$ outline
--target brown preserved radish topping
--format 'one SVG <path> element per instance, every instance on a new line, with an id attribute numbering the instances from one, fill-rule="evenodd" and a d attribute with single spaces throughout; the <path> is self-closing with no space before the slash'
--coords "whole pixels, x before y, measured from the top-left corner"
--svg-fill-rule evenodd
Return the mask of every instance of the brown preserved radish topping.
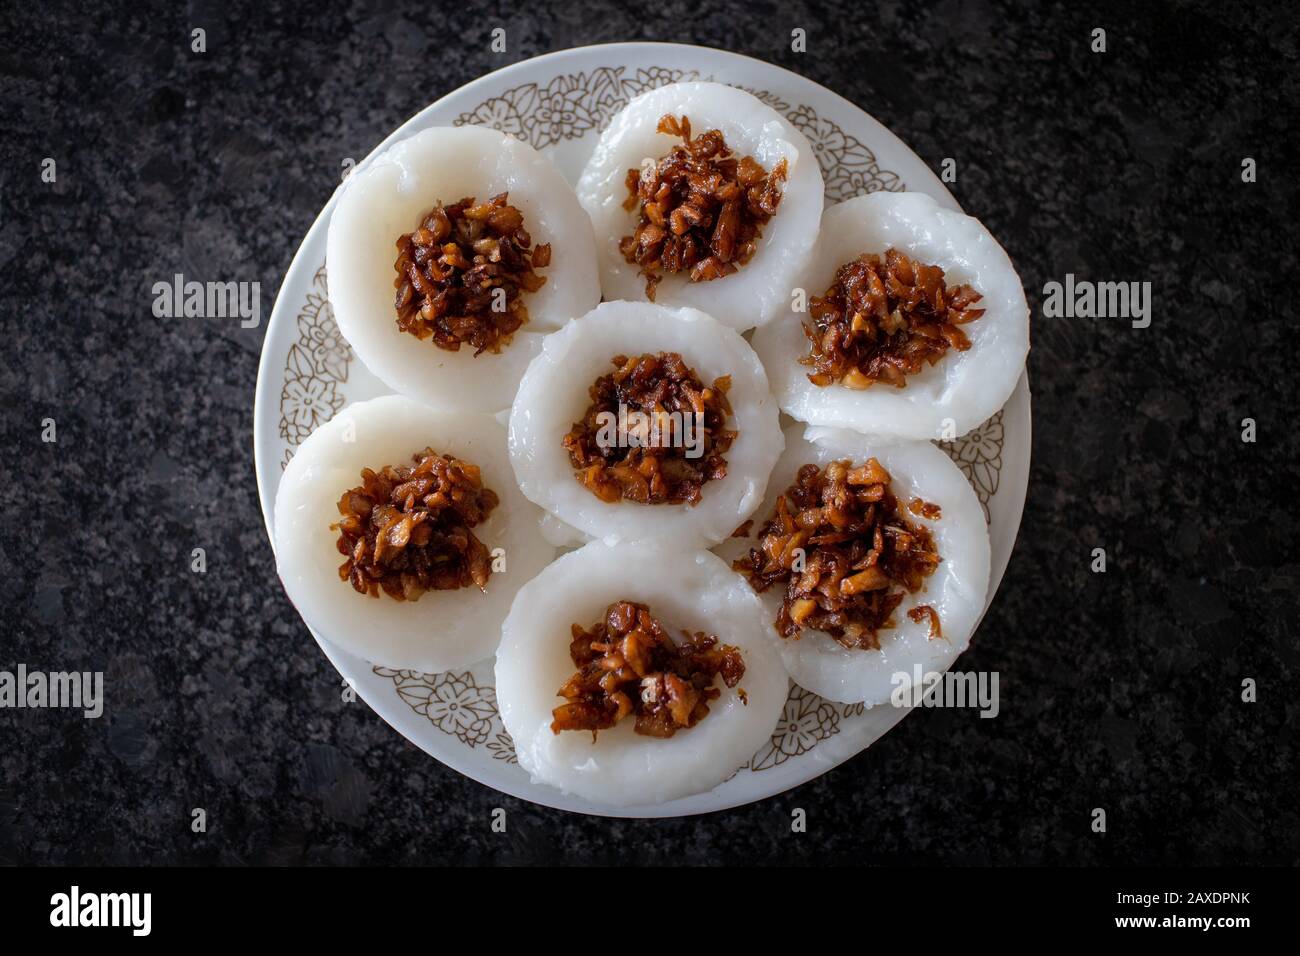
<path id="1" fill-rule="evenodd" d="M 562 441 L 579 481 L 601 500 L 612 503 L 623 499 L 646 504 L 698 504 L 703 486 L 709 481 L 726 477 L 726 454 L 739 433 L 726 427 L 732 411 L 726 394 L 731 385 L 729 376 L 719 377 L 708 387 L 678 353 L 662 353 L 633 357 L 613 356 L 614 371 L 598 378 L 589 391 L 591 405 Z"/>
<path id="2" fill-rule="evenodd" d="M 832 461 L 824 470 L 811 463 L 799 469 L 795 482 L 777 501 L 773 515 L 760 530 L 758 546 L 733 564 L 759 592 L 775 584 L 785 585 L 785 595 L 774 626 L 783 637 L 799 637 L 804 627 L 825 632 L 849 649 L 880 649 L 878 630 L 894 626 L 892 615 L 907 593 L 919 591 L 941 561 L 928 528 L 911 522 L 890 489 L 890 473 L 874 457 L 856 468 L 849 460 Z M 930 639 L 941 637 L 938 613 L 924 605 L 907 612 L 914 622 L 918 611 L 930 617 Z M 941 516 L 939 506 L 913 498 L 908 510 L 934 520 Z"/>
<path id="3" fill-rule="evenodd" d="M 471 196 L 445 208 L 440 202 L 422 220 L 416 229 L 397 240 L 398 255 L 395 265 L 397 327 L 423 340 L 431 337 L 437 347 L 456 352 L 463 343 L 474 349 L 476 356 L 486 351 L 497 353 L 529 318 L 521 295 L 538 290 L 547 281 L 534 270 L 548 266 L 552 255 L 549 243 L 532 247 L 520 210 L 508 204 L 508 193 L 502 193 L 478 205 Z"/>
<path id="4" fill-rule="evenodd" d="M 913 514 L 931 520 L 938 520 L 941 516 L 941 510 L 939 506 L 930 502 L 926 502 L 919 498 L 915 497 L 909 500 L 908 509 Z"/>
<path id="5" fill-rule="evenodd" d="M 928 620 L 929 628 L 929 639 L 942 638 L 942 631 L 939 617 L 937 612 L 931 605 L 917 605 L 907 612 L 908 618 L 915 623 L 920 623 L 924 620 Z"/>
<path id="6" fill-rule="evenodd" d="M 787 177 L 787 163 L 783 158 L 769 174 L 752 156 L 738 158 L 731 152 L 719 130 L 709 130 L 692 139 L 690 119 L 666 114 L 659 120 L 658 132 L 680 137 L 684 141 L 651 167 L 628 170 L 626 184 L 629 195 L 623 206 L 630 211 L 640 204 L 640 219 L 633 234 L 622 239 L 619 248 L 626 261 L 639 267 L 646 280 L 646 295 L 652 302 L 663 273 L 687 272 L 690 282 L 707 281 L 731 274 L 753 257 L 764 225 L 773 217 L 782 198 L 781 184 Z"/>
<path id="7" fill-rule="evenodd" d="M 644 604 L 620 600 L 608 606 L 604 618 L 588 629 L 574 623 L 569 655 L 578 670 L 557 693 L 567 701 L 554 709 L 551 731 L 577 730 L 596 731 L 610 729 L 626 716 L 633 715 L 635 733 L 662 738 L 673 736 L 678 730 L 693 727 L 709 714 L 709 703 L 721 695 L 714 682 L 719 676 L 728 688 L 736 687 L 746 670 L 740 651 L 732 645 L 719 645 L 717 637 L 700 632 L 685 632 L 682 644 L 675 643 Z"/>
<path id="8" fill-rule="evenodd" d="M 972 308 L 982 296 L 968 285 L 947 287 L 942 268 L 920 264 L 892 247 L 883 257 L 867 253 L 841 266 L 825 295 L 811 298 L 804 330 L 811 344 L 810 354 L 799 361 L 814 370 L 807 377 L 818 387 L 836 383 L 862 390 L 878 382 L 903 388 L 906 378 L 939 361 L 950 347 L 962 352 L 970 348 L 970 342 L 960 326 L 979 318 L 985 310 Z"/>
<path id="9" fill-rule="evenodd" d="M 339 576 L 357 591 L 378 598 L 381 591 L 398 600 L 417 600 L 426 590 L 450 590 L 475 585 L 484 591 L 492 568 L 489 551 L 470 529 L 482 522 L 498 503 L 498 495 L 483 486 L 479 467 L 427 448 L 412 457 L 413 465 L 385 466 L 377 472 L 365 467 L 361 473 L 362 484 L 343 493 L 337 506 L 342 518 L 330 528 L 338 532 L 337 549 L 348 558 L 339 569 Z"/>

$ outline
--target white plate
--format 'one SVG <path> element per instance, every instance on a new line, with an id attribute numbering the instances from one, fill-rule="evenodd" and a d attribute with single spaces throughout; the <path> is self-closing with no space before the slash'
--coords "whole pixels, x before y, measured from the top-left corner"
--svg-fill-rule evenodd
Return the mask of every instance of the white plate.
<path id="1" fill-rule="evenodd" d="M 456 90 L 420 112 L 381 143 L 371 157 L 395 141 L 429 127 L 472 123 L 502 129 L 544 151 L 573 182 L 606 123 L 633 95 L 670 82 L 697 79 L 719 80 L 749 90 L 790 119 L 811 141 L 822 165 L 829 203 L 876 190 L 919 190 L 954 208 L 960 208 L 929 168 L 894 135 L 855 105 L 807 79 L 770 64 L 726 52 L 678 44 L 625 43 L 571 49 L 514 64 Z M 397 731 L 448 766 L 488 786 L 532 802 L 577 812 L 634 817 L 676 816 L 719 810 L 766 798 L 818 776 L 869 746 L 909 712 L 903 708 L 834 704 L 795 686 L 771 739 L 740 772 L 710 792 L 664 804 L 611 811 L 532 783 L 517 763 L 497 710 L 490 658 L 466 671 L 426 674 L 375 667 L 316 638 L 324 653 L 369 705 Z M 346 404 L 389 392 L 355 357 L 337 332 L 326 295 L 324 263 L 327 226 L 335 202 L 331 198 L 304 238 L 278 295 L 264 342 L 257 386 L 254 428 L 257 480 L 267 529 L 283 468 L 297 444 Z M 1030 402 L 1027 378 L 1023 377 L 1006 406 L 983 426 L 944 448 L 972 481 L 990 521 L 993 559 L 990 602 L 1008 562 L 1020 522 L 1028 478 L 1030 445 Z"/>

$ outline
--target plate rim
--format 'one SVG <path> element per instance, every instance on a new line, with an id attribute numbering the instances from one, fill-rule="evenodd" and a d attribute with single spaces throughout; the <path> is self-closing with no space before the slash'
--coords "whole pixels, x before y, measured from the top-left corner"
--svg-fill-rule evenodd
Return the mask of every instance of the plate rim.
<path id="1" fill-rule="evenodd" d="M 527 802 L 566 812 L 610 818 L 670 818 L 715 813 L 766 800 L 813 781 L 867 749 L 896 726 L 913 708 L 891 708 L 887 726 L 868 744 L 851 748 L 816 767 L 811 775 L 758 795 L 737 795 L 709 806 L 661 813 L 657 809 L 680 801 L 624 808 L 593 805 L 579 797 L 528 780 L 517 784 L 512 780 L 486 782 L 480 772 L 482 764 L 450 747 L 437 753 L 428 749 L 414 729 L 419 724 L 409 718 L 415 712 L 366 692 L 348 675 L 351 657 L 306 629 L 331 665 L 371 710 L 411 745 L 479 785 Z M 508 64 L 449 91 L 418 110 L 380 140 L 351 170 L 362 169 L 393 143 L 411 134 L 411 128 L 450 99 L 502 81 L 517 73 L 530 73 L 551 60 L 580 59 L 597 51 L 611 54 L 652 49 L 742 61 L 756 69 L 788 75 L 797 83 L 811 85 L 838 108 L 861 116 L 897 148 L 915 158 L 926 176 L 927 191 L 938 189 L 957 210 L 962 208 L 936 174 L 900 137 L 860 106 L 830 88 L 789 68 L 748 55 L 704 45 L 658 41 L 615 41 L 555 50 Z M 269 436 L 263 437 L 263 412 L 273 400 L 271 382 L 275 375 L 267 345 L 272 328 L 286 320 L 280 314 L 293 308 L 283 296 L 291 281 L 300 284 L 302 270 L 316 271 L 305 263 L 305 252 L 325 226 L 337 202 L 342 182 L 337 183 L 301 239 L 280 283 L 262 339 L 253 403 L 254 475 L 267 538 L 275 558 L 272 481 L 262 479 L 272 467 Z M 1023 474 L 1024 480 L 1016 483 L 1009 504 L 1016 515 L 1016 527 L 1006 561 L 991 570 L 990 583 L 993 587 L 974 634 L 996 595 L 1017 543 L 1027 494 L 1032 452 L 1032 399 L 1026 366 L 1007 404 L 1012 402 L 1023 384 L 1026 402 L 1024 440 L 1015 468 L 1004 462 L 1008 474 Z M 583 804 L 579 809 L 560 801 Z M 683 799 L 699 799 L 707 792 Z"/>

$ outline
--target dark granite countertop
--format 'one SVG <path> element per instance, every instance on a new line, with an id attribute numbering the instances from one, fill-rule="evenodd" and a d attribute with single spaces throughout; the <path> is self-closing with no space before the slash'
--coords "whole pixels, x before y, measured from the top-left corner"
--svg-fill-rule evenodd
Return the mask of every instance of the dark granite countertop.
<path id="1" fill-rule="evenodd" d="M 1141 14 L 1089 5 L 960 0 L 929 4 L 661 2 L 639 13 L 572 3 L 299 5 L 239 2 L 6 5 L 1 13 L 0 222 L 3 301 L 0 604 L 5 616 L 0 668 L 104 670 L 109 705 L 99 721 L 58 710 L 0 710 L 0 863 L 170 863 L 535 862 L 1195 863 L 1300 862 L 1297 810 L 1297 518 L 1291 495 L 1297 483 L 1293 281 L 1297 250 L 1296 13 L 1214 3 L 1146 3 Z M 1139 331 L 1120 321 L 1034 318 L 1034 464 L 1019 542 L 1000 592 L 963 666 L 1001 673 L 1002 708 L 996 721 L 953 710 L 919 713 L 841 768 L 770 801 L 700 818 L 642 822 L 581 818 L 502 797 L 429 759 L 363 706 L 340 702 L 338 675 L 314 647 L 278 584 L 254 486 L 251 406 L 264 328 L 153 316 L 151 285 L 174 275 L 261 282 L 266 313 L 300 239 L 335 185 L 343 157 L 358 156 L 429 101 L 507 62 L 571 46 L 625 39 L 682 40 L 744 52 L 802 73 L 868 109 L 936 169 L 944 156 L 961 157 L 956 195 L 1008 247 L 1036 311 L 1045 281 L 1075 275 L 1153 283 L 1153 324 Z M 492 54 L 487 33 L 505 25 L 510 53 Z M 492 834 L 489 813 L 499 805 L 510 813 L 507 834 Z M 790 28 L 808 30 L 809 54 L 789 51 Z M 1089 573 L 1092 548 L 1108 549 L 1108 573 Z M 790 833 L 791 808 L 808 810 L 808 833 Z M 190 549 L 207 551 L 207 574 L 189 573 Z M 1090 810 L 1108 808 L 1107 833 L 1092 833 Z M 1108 52 L 1089 51 L 1092 28 L 1107 29 Z M 207 53 L 190 52 L 191 28 L 207 30 Z M 191 808 L 207 809 L 208 832 L 191 832 Z M 1258 182 L 1241 182 L 1242 158 L 1257 160 Z M 1243 678 L 1258 682 L 1258 702 L 1241 702 Z M 55 419 L 58 443 L 41 442 L 43 419 Z M 1257 420 L 1257 442 L 1240 440 L 1245 417 Z M 46 156 L 57 160 L 57 182 L 41 181 Z"/>

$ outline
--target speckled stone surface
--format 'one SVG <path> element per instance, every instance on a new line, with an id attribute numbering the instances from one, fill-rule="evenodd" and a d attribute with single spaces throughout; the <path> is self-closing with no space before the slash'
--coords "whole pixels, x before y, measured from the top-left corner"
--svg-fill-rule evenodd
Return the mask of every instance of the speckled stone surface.
<path id="1" fill-rule="evenodd" d="M 123 5 L 86 12 L 67 4 L 6 4 L 0 14 L 0 150 L 1 387 L 0 668 L 104 670 L 109 701 L 100 721 L 59 710 L 0 710 L 0 863 L 525 863 L 532 862 L 1199 863 L 1300 861 L 1295 797 L 1300 661 L 1297 614 L 1295 355 L 1297 14 L 1210 3 L 1147 3 L 1141 15 L 1083 5 L 952 0 L 936 4 L 661 2 L 644 14 L 568 3 L 288 5 L 260 2 Z M 954 193 L 1009 249 L 1037 313 L 1044 283 L 1066 275 L 1153 283 L 1153 323 L 1034 317 L 1034 463 L 1020 540 L 1000 592 L 963 667 L 1001 673 L 1001 716 L 988 721 L 962 710 L 915 714 L 868 751 L 814 782 L 755 806 L 683 821 L 623 822 L 566 815 L 500 796 L 431 760 L 360 704 L 341 703 L 338 676 L 315 647 L 278 586 L 252 474 L 252 400 L 264 325 L 153 317 L 151 284 L 171 276 L 261 282 L 264 317 L 299 241 L 336 183 L 343 157 L 363 155 L 396 125 L 445 92 L 509 62 L 574 45 L 639 38 L 699 42 L 767 59 L 809 76 L 866 108 L 936 168 L 946 155 L 960 162 Z M 208 573 L 189 573 L 190 548 L 207 549 Z M 506 27 L 510 53 L 492 54 L 488 33 Z M 791 28 L 807 29 L 809 53 L 789 51 Z M 1107 29 L 1108 53 L 1089 51 L 1092 28 Z M 1109 552 L 1106 574 L 1088 571 L 1094 547 Z M 190 52 L 191 28 L 207 29 L 207 53 Z M 508 810 L 507 834 L 491 833 L 490 811 Z M 193 807 L 207 809 L 208 833 L 190 831 Z M 1107 809 L 1107 833 L 1090 831 L 1092 807 Z M 1258 182 L 1241 182 L 1242 158 L 1258 160 Z M 790 833 L 794 807 L 808 811 L 808 832 Z M 1256 704 L 1239 699 L 1246 677 L 1259 682 Z M 43 158 L 57 160 L 57 182 L 41 182 Z M 1244 417 L 1257 420 L 1258 441 L 1240 440 Z M 57 444 L 40 440 L 45 417 L 57 421 Z"/>

